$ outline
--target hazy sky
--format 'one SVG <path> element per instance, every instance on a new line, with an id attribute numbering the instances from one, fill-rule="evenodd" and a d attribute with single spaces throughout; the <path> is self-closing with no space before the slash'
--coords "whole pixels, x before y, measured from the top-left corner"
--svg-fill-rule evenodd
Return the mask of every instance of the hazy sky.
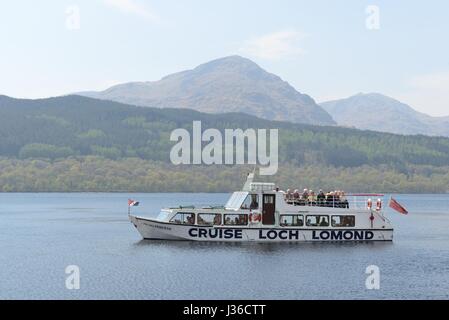
<path id="1" fill-rule="evenodd" d="M 345 97 L 361 92 L 381 92 L 408 103 L 418 110 L 434 115 L 449 115 L 449 0 L 414 1 L 406 0 L 366 1 L 362 0 L 326 1 L 272 0 L 70 0 L 16 0 L 0 2 L 0 94 L 28 98 L 47 97 L 85 90 L 99 90 L 120 82 L 157 80 L 168 74 L 193 67 L 213 59 L 233 54 L 239 54 L 252 59 L 267 70 L 280 76 L 301 92 L 309 94 L 318 101 Z"/>

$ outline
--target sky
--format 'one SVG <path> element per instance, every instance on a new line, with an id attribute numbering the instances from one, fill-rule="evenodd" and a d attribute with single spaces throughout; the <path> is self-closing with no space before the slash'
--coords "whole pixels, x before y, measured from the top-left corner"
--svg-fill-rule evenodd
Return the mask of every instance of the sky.
<path id="1" fill-rule="evenodd" d="M 302 93 L 309 94 L 318 102 L 348 97 L 357 93 L 379 92 L 390 96 L 408 104 L 417 110 L 435 116 L 449 116 L 449 0 L 420 1 L 416 0 L 347 0 L 343 1 L 331 0 L 141 0 L 16 0 L 0 2 L 0 94 L 21 98 L 41 98 L 88 90 L 103 90 L 115 84 L 136 81 L 155 81 L 169 74 L 187 69 L 217 58 L 237 54 L 251 59 L 268 71 L 278 75 Z"/>

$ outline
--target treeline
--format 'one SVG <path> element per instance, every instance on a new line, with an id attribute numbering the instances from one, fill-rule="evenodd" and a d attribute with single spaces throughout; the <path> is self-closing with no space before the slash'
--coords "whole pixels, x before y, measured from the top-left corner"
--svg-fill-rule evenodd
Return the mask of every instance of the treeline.
<path id="1" fill-rule="evenodd" d="M 298 166 L 315 165 L 354 168 L 365 165 L 372 166 L 387 165 L 406 174 L 408 166 L 413 165 L 449 166 L 449 139 L 440 137 L 412 136 L 405 136 L 343 128 L 312 126 L 264 120 L 244 114 L 229 114 L 215 115 L 200 113 L 190 110 L 163 109 L 135 107 L 112 102 L 76 96 L 66 96 L 57 98 L 38 100 L 22 100 L 0 97 L 0 156 L 24 159 L 40 158 L 57 159 L 72 156 L 84 156 L 93 155 L 115 160 L 132 157 L 148 160 L 168 162 L 171 148 L 175 143 L 169 140 L 170 133 L 177 128 L 191 129 L 193 120 L 202 120 L 203 129 L 212 128 L 220 129 L 275 128 L 280 129 L 279 144 L 280 163 Z"/>
<path id="2" fill-rule="evenodd" d="M 86 157 L 73 157 L 57 160 L 28 160 L 0 158 L 0 192 L 229 192 L 241 189 L 247 173 L 252 171 L 252 167 L 244 166 L 174 166 L 166 163 L 136 158 L 124 158 L 117 161 L 100 157 L 88 156 Z M 354 168 L 338 168 L 331 166 L 310 165 L 299 167 L 291 165 L 282 165 L 275 177 L 261 177 L 257 180 L 269 180 L 284 188 L 306 188 L 330 190 L 342 189 L 348 192 L 376 192 L 441 193 L 448 192 L 449 167 L 413 166 L 407 168 L 408 175 L 388 166 L 375 167 L 366 165 Z"/>

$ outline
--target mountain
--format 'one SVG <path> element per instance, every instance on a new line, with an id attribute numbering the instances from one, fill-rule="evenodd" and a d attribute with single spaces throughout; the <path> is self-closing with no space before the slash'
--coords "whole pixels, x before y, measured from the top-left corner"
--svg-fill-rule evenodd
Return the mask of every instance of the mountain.
<path id="1" fill-rule="evenodd" d="M 133 105 L 164 108 L 186 108 L 209 113 L 242 112 L 265 119 L 321 125 L 334 125 L 335 123 L 329 114 L 325 111 L 309 96 L 298 92 L 290 85 L 277 76 L 267 72 L 250 60 L 239 56 L 231 56 L 212 61 L 201 65 L 192 70 L 184 71 L 167 76 L 159 81 L 151 82 L 136 82 L 117 85 L 101 92 L 84 92 L 78 94 L 90 97 L 120 102 Z"/>
<path id="2" fill-rule="evenodd" d="M 432 136 L 449 136 L 449 117 L 434 117 L 418 112 L 408 105 L 392 98 L 381 94 L 375 93 L 363 94 L 361 93 L 345 99 L 337 100 L 321 103 L 321 105 L 333 118 L 340 126 L 346 126 L 358 128 L 399 134 L 420 134 Z"/>

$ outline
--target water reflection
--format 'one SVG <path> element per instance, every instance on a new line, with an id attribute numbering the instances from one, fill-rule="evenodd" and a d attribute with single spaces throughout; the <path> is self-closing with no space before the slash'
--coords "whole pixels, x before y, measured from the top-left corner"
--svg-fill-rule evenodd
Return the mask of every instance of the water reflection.
<path id="1" fill-rule="evenodd" d="M 292 251 L 300 252 L 305 250 L 322 251 L 332 251 L 345 250 L 349 248 L 358 248 L 365 250 L 368 248 L 375 249 L 390 248 L 394 246 L 394 242 L 374 242 L 370 241 L 348 242 L 294 242 L 272 243 L 250 242 L 206 242 L 184 241 L 147 240 L 141 240 L 133 244 L 136 247 L 164 247 L 168 249 L 177 249 L 197 251 L 204 249 L 216 251 L 218 250 L 225 251 L 232 249 L 239 249 L 254 252 L 267 252 Z"/>
<path id="2" fill-rule="evenodd" d="M 2 257 L 0 265 L 0 299 L 261 299 L 406 299 L 447 298 L 449 290 L 449 195 L 410 195 L 396 196 L 409 208 L 410 216 L 387 213 L 395 228 L 395 242 L 299 243 L 236 243 L 144 241 L 127 218 L 127 198 L 134 198 L 141 201 L 141 207 L 132 208 L 135 215 L 152 216 L 169 204 L 225 203 L 229 194 L 142 194 L 138 195 L 116 194 L 0 194 L 0 214 L 4 223 L 0 224 L 0 250 Z M 64 287 L 65 267 L 74 264 L 79 265 L 82 273 L 82 290 L 70 292 Z M 365 287 L 367 265 L 378 265 L 381 271 L 381 291 L 368 291 Z"/>

